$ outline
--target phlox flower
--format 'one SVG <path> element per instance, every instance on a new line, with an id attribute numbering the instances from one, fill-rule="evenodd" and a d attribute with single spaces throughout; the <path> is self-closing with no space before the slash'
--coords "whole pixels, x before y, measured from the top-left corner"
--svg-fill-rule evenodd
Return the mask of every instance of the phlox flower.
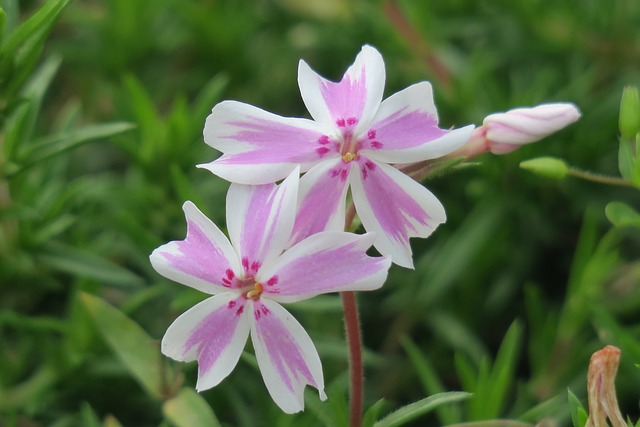
<path id="1" fill-rule="evenodd" d="M 215 106 L 205 124 L 204 137 L 206 143 L 224 154 L 211 163 L 200 165 L 228 181 L 245 184 L 264 184 L 284 178 L 299 164 L 305 175 L 301 178 L 299 207 L 290 245 L 321 230 L 343 230 L 345 219 L 345 201 L 349 186 L 356 210 L 366 230 L 376 232 L 375 246 L 381 254 L 391 256 L 394 263 L 407 267 L 413 267 L 409 237 L 428 237 L 446 218 L 443 206 L 430 191 L 389 164 L 407 164 L 440 157 L 454 151 L 466 143 L 473 130 L 472 126 L 450 131 L 438 128 L 438 116 L 434 105 L 431 85 L 426 82 L 417 83 L 383 100 L 385 69 L 382 57 L 372 46 L 364 46 L 339 82 L 328 81 L 316 73 L 303 61 L 299 63 L 298 82 L 302 98 L 313 120 L 281 117 L 250 105 L 234 101 L 224 101 Z"/>
<path id="2" fill-rule="evenodd" d="M 283 252 L 292 232 L 299 185 L 299 170 L 295 169 L 283 183 L 254 186 L 232 184 L 227 195 L 227 223 L 230 240 L 189 201 L 183 205 L 187 223 L 187 234 L 184 240 L 170 242 L 154 250 L 150 257 L 153 267 L 164 276 L 212 296 L 198 304 L 177 318 L 169 328 L 162 340 L 161 349 L 164 354 L 178 361 L 198 361 L 198 378 L 196 388 L 200 391 L 216 386 L 234 369 L 250 334 L 262 377 L 273 400 L 284 412 L 293 413 L 304 409 L 303 390 L 307 384 L 317 388 L 322 399 L 326 398 L 320 360 L 312 341 L 303 328 L 279 303 L 291 303 L 329 292 L 370 290 L 379 288 L 384 283 L 391 260 L 383 257 L 368 257 L 365 252 L 373 243 L 373 234 L 359 235 L 341 232 L 322 232 L 305 239 Z"/>

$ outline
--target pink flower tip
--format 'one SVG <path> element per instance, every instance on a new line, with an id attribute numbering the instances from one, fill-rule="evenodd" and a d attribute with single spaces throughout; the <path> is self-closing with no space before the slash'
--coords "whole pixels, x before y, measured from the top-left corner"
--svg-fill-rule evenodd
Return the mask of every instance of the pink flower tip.
<path id="1" fill-rule="evenodd" d="M 482 128 L 488 149 L 494 154 L 503 154 L 508 153 L 518 148 L 522 145 L 537 141 L 561 129 L 578 120 L 581 115 L 577 107 L 571 103 L 550 103 L 528 108 L 516 108 L 503 113 L 491 114 L 484 119 Z"/>

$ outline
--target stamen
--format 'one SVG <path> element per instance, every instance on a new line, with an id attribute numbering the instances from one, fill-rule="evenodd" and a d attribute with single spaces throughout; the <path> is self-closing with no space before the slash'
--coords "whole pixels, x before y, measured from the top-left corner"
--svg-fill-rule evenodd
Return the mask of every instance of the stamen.
<path id="1" fill-rule="evenodd" d="M 249 299 L 257 300 L 260 296 L 263 290 L 263 286 L 259 283 L 255 283 L 254 285 L 254 289 L 248 292 L 247 291 L 246 297 Z"/>
<path id="2" fill-rule="evenodd" d="M 344 162 L 348 163 L 356 159 L 357 159 L 357 154 L 354 154 L 350 152 L 345 153 L 342 158 Z"/>

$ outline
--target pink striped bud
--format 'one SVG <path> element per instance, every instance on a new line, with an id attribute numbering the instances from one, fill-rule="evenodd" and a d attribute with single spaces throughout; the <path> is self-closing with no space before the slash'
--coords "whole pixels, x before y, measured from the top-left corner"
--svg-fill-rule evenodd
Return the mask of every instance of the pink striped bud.
<path id="1" fill-rule="evenodd" d="M 580 112 L 574 104 L 568 103 L 553 103 L 551 104 L 542 104 L 535 107 L 513 109 L 503 113 L 492 114 L 486 117 L 483 122 L 484 134 L 489 150 L 494 154 L 504 154 L 513 151 L 522 145 L 537 141 L 567 126 L 580 118 Z"/>

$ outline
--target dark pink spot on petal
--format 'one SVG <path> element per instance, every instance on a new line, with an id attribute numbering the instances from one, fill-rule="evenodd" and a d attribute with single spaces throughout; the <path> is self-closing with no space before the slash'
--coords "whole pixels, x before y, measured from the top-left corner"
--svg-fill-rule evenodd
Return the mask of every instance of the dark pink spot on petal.
<path id="1" fill-rule="evenodd" d="M 249 261 L 247 257 L 243 257 L 242 260 L 242 264 L 244 268 L 245 271 L 249 270 Z"/>
<path id="2" fill-rule="evenodd" d="M 251 270 L 255 272 L 260 268 L 261 264 L 259 261 L 255 261 L 251 263 Z"/>
<path id="3" fill-rule="evenodd" d="M 230 287 L 231 283 L 231 281 L 230 280 L 226 278 L 222 278 L 223 285 L 226 287 Z"/>
<path id="4" fill-rule="evenodd" d="M 266 306 L 262 305 L 261 310 L 264 315 L 266 315 L 270 313 L 269 309 Z"/>
<path id="5" fill-rule="evenodd" d="M 368 160 L 365 162 L 365 166 L 370 170 L 376 169 L 374 168 L 376 167 L 375 163 L 370 160 Z"/>
<path id="6" fill-rule="evenodd" d="M 337 120 L 336 121 L 336 125 L 339 127 L 345 127 L 346 123 L 345 124 L 345 119 L 341 118 Z"/>
<path id="7" fill-rule="evenodd" d="M 383 147 L 383 143 L 380 142 L 376 140 L 370 142 L 371 146 L 371 147 L 375 149 L 379 149 Z"/>
<path id="8" fill-rule="evenodd" d="M 353 124 L 357 123 L 357 119 L 354 117 L 349 117 L 347 120 L 347 124 L 350 125 L 355 125 Z"/>
<path id="9" fill-rule="evenodd" d="M 315 150 L 320 156 L 324 156 L 326 153 L 330 151 L 329 148 L 322 146 L 323 147 L 319 147 Z"/>
<path id="10" fill-rule="evenodd" d="M 367 134 L 368 139 L 372 140 L 376 138 L 376 131 L 374 130 L 369 130 Z"/>
<path id="11" fill-rule="evenodd" d="M 233 301 L 229 301 L 228 306 L 230 308 L 231 308 L 235 307 L 237 303 L 236 302 L 235 300 L 231 300 Z"/>
<path id="12" fill-rule="evenodd" d="M 325 145 L 330 143 L 330 140 L 328 136 L 326 135 L 324 135 L 319 138 L 318 143 L 322 145 Z"/>
<path id="13" fill-rule="evenodd" d="M 340 171 L 340 178 L 343 182 L 346 181 L 348 173 L 348 170 L 345 168 Z"/>
<path id="14" fill-rule="evenodd" d="M 235 273 L 231 269 L 227 269 L 226 272 L 225 272 L 228 279 L 231 280 L 235 277 Z"/>
<path id="15" fill-rule="evenodd" d="M 261 316 L 261 313 L 259 309 L 255 309 L 254 312 L 254 316 L 256 320 L 259 320 Z"/>
<path id="16" fill-rule="evenodd" d="M 272 286 L 278 283 L 278 276 L 276 275 L 277 276 L 273 276 L 265 283 L 269 286 Z"/>
<path id="17" fill-rule="evenodd" d="M 244 309 L 244 305 L 240 306 L 236 311 L 236 315 L 238 315 L 242 314 L 242 313 Z"/>

